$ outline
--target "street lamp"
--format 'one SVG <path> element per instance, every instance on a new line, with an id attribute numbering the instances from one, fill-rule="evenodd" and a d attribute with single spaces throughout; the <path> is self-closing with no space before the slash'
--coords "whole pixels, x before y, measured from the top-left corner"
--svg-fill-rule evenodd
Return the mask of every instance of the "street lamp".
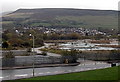
<path id="1" fill-rule="evenodd" d="M 34 74 L 34 70 L 35 64 L 34 66 L 35 60 L 35 56 L 34 51 L 35 53 L 34 47 L 35 43 L 34 39 L 34 35 L 30 34 L 28 35 L 31 36 L 33 40 L 33 78 L 35 76 Z"/>

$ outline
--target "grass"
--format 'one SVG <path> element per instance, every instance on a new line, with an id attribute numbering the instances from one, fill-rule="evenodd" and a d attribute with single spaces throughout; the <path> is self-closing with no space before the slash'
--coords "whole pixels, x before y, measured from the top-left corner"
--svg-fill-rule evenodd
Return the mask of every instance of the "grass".
<path id="1" fill-rule="evenodd" d="M 110 40 L 94 40 L 89 42 L 91 42 L 91 43 L 104 44 L 110 44 Z"/>
<path id="2" fill-rule="evenodd" d="M 30 17 L 30 15 L 34 14 L 32 13 L 11 13 L 13 14 L 9 14 L 2 17 L 4 17 L 17 18 L 26 18 Z"/>
<path id="3" fill-rule="evenodd" d="M 41 25 L 46 26 L 51 26 L 51 24 L 49 23 L 32 23 L 31 26 L 37 26 Z"/>
<path id="4" fill-rule="evenodd" d="M 14 22 L 12 21 L 4 21 L 0 22 L 0 24 L 12 24 Z"/>
<path id="5" fill-rule="evenodd" d="M 109 47 L 116 48 L 120 48 L 120 45 L 98 45 L 96 46 L 105 47 Z"/>
<path id="6" fill-rule="evenodd" d="M 22 22 L 26 24 L 29 23 L 28 20 L 31 22 L 30 26 L 37 26 L 41 25 L 46 26 L 53 26 L 51 27 L 55 26 L 59 26 L 58 25 L 62 27 L 62 26 L 71 27 L 77 27 L 88 28 L 97 29 L 99 27 L 104 31 L 106 29 L 110 29 L 110 30 L 114 28 L 114 29 L 118 29 L 118 20 L 117 16 L 110 16 L 112 15 L 104 16 L 105 15 L 101 16 L 94 16 L 90 15 L 76 16 L 68 16 L 70 15 L 64 16 L 55 16 L 55 18 L 50 16 L 48 17 L 50 21 L 44 19 L 44 18 L 46 18 L 47 17 L 42 17 L 43 19 L 42 19 L 38 18 L 39 16 L 39 14 L 35 15 L 37 14 L 34 14 L 34 12 L 32 13 L 28 12 L 30 13 L 15 13 L 3 16 L 5 17 L 12 18 L 16 18 L 17 21 L 19 18 L 30 18 L 28 19 L 24 19 Z M 44 20 L 48 22 L 45 23 L 40 21 Z M 34 17 L 33 17 L 30 15 L 34 15 Z M 33 21 L 37 21 L 36 23 Z M 6 22 L 5 24 L 7 24 Z M 4 20 L 3 21 L 4 23 Z"/>
<path id="7" fill-rule="evenodd" d="M 48 43 L 63 43 L 77 41 L 75 40 L 46 40 L 43 42 Z"/>
<path id="8" fill-rule="evenodd" d="M 37 77 L 33 78 L 23 79 L 21 80 L 118 80 L 118 69 L 120 66 L 118 67 L 113 67 L 104 69 L 100 69 L 94 70 L 83 72 L 76 73 L 64 74 L 59 75 L 45 76 Z"/>
<path id="9" fill-rule="evenodd" d="M 81 27 L 89 28 L 93 28 L 94 26 L 94 28 L 98 27 L 102 27 L 110 29 L 114 28 L 117 29 L 118 28 L 117 25 L 117 18 L 114 16 L 91 16 L 88 15 L 84 16 L 61 16 L 56 18 L 60 21 L 66 22 L 66 19 L 68 21 L 72 20 L 78 23 L 77 25 L 81 25 Z M 84 24 L 79 24 L 82 23 Z"/>
<path id="10" fill-rule="evenodd" d="M 53 53 L 60 54 L 64 53 L 62 52 L 66 50 L 64 50 L 52 49 L 44 48 L 39 50 L 49 52 Z"/>

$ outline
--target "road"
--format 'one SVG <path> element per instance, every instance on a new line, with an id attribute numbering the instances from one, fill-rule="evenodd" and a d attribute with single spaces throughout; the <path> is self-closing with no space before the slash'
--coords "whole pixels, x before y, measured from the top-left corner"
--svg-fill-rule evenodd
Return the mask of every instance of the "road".
<path id="1" fill-rule="evenodd" d="M 37 53 L 41 53 L 43 52 L 39 50 L 41 49 L 47 47 L 45 48 L 50 47 L 48 46 L 50 45 L 45 43 L 45 46 L 40 47 L 36 48 L 34 48 L 35 52 Z M 48 57 L 49 56 L 60 57 L 61 55 L 53 53 L 47 52 Z M 32 48 L 32 50 L 33 50 L 33 49 Z"/>
<path id="2" fill-rule="evenodd" d="M 35 68 L 35 76 L 44 76 L 49 75 L 62 74 L 67 73 L 78 72 L 90 70 L 99 69 L 107 68 L 111 66 L 110 64 L 103 62 L 98 62 L 87 60 L 80 59 L 77 61 L 81 63 L 81 64 L 77 66 L 73 66 L 61 67 L 51 67 L 39 68 Z M 23 69 L 7 70 L 0 70 L 0 73 L 2 73 L 1 77 L 0 75 L 0 80 L 8 80 L 19 79 L 32 77 L 33 74 L 32 73 L 33 69 L 31 68 L 27 68 L 29 69 Z M 43 47 L 35 48 L 35 50 L 37 53 L 41 53 L 41 51 L 39 49 L 46 47 L 44 45 Z M 50 53 L 46 53 L 50 56 L 61 56 L 58 54 Z"/>
<path id="3" fill-rule="evenodd" d="M 35 68 L 35 76 L 43 76 L 50 75 L 61 74 L 65 73 L 78 72 L 90 70 L 99 69 L 110 67 L 110 64 L 109 64 L 102 62 L 97 62 L 97 63 L 93 61 L 84 60 L 86 61 L 81 60 L 79 61 L 83 61 L 80 65 L 76 66 L 61 67 L 53 67 L 39 68 Z M 0 79 L 5 80 L 9 80 L 16 79 L 25 78 L 32 77 L 32 68 L 28 68 L 30 69 L 22 69 L 8 70 L 3 70 L 2 73 L 2 77 L 1 75 Z"/>

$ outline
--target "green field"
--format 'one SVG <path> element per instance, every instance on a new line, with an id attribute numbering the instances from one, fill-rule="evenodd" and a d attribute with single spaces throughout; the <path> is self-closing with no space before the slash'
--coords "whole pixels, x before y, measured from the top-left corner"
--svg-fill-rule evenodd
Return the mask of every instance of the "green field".
<path id="1" fill-rule="evenodd" d="M 46 76 L 32 78 L 26 79 L 22 79 L 25 80 L 118 80 L 118 68 L 120 67 L 113 67 L 111 68 L 101 69 L 88 71 L 84 72 L 75 73 L 65 74 L 58 75 Z"/>
<path id="2" fill-rule="evenodd" d="M 111 29 L 112 28 L 117 29 L 118 28 L 117 23 L 118 22 L 117 17 L 113 16 L 91 16 L 88 15 L 84 16 L 62 16 L 55 18 L 58 20 L 64 23 L 66 23 L 66 25 L 71 25 L 81 27 L 92 28 L 101 27 L 102 29 L 102 27 Z"/>

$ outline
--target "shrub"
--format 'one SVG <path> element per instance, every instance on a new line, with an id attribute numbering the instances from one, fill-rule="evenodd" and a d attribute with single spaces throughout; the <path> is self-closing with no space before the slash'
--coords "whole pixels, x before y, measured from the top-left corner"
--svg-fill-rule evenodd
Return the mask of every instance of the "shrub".
<path id="1" fill-rule="evenodd" d="M 44 52 L 43 50 L 42 54 L 43 56 L 47 56 L 47 52 Z"/>
<path id="2" fill-rule="evenodd" d="M 3 58 L 14 58 L 16 56 L 14 56 L 12 51 L 10 51 L 6 53 Z"/>
<path id="3" fill-rule="evenodd" d="M 108 40 L 94 40 L 89 42 L 93 43 L 104 44 L 109 44 L 111 42 Z"/>
<path id="4" fill-rule="evenodd" d="M 33 50 L 31 48 L 27 48 L 27 52 L 31 52 Z"/>
<path id="5" fill-rule="evenodd" d="M 2 48 L 8 48 L 9 46 L 10 45 L 6 42 L 3 42 L 2 44 Z"/>
<path id="6" fill-rule="evenodd" d="M 76 63 L 77 61 L 79 52 L 76 50 L 71 50 L 69 51 L 62 51 L 62 56 L 65 60 L 68 59 L 68 62 L 72 63 Z"/>

